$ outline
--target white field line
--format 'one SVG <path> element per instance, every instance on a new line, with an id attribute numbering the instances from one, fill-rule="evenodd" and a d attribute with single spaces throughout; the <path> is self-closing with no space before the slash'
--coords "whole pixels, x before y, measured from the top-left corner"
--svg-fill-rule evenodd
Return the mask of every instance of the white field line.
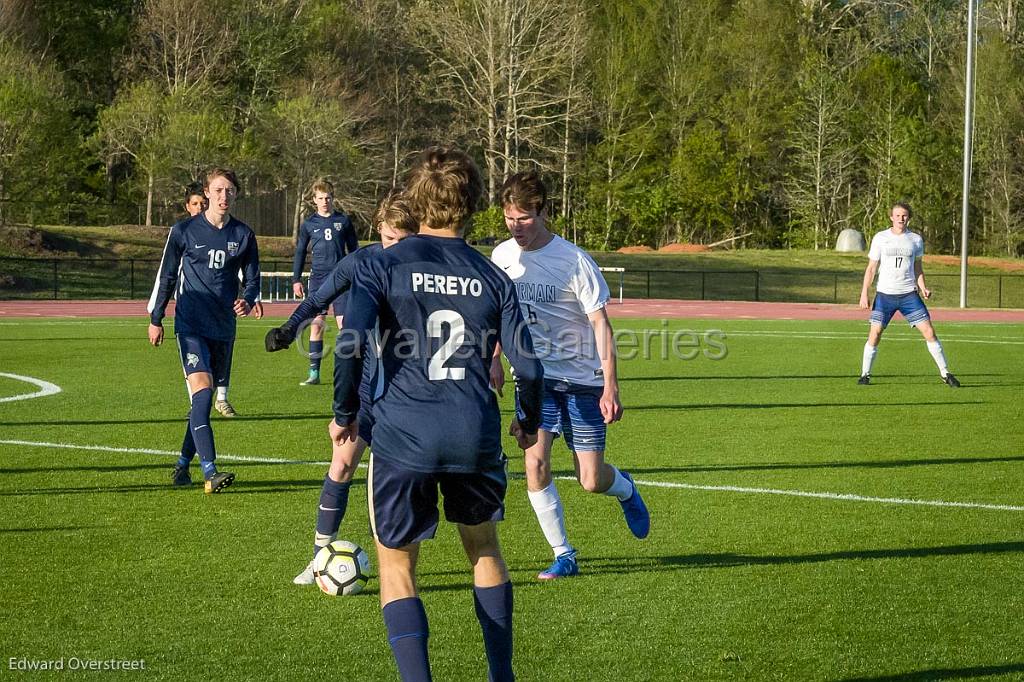
<path id="1" fill-rule="evenodd" d="M 0 403 L 16 401 L 48 396 L 59 393 L 63 390 L 60 387 L 52 383 L 32 377 L 0 372 L 0 377 L 4 377 L 32 384 L 40 389 L 31 393 L 8 396 L 0 398 Z"/>
<path id="2" fill-rule="evenodd" d="M 734 337 L 761 337 L 795 339 L 824 339 L 841 340 L 867 338 L 865 334 L 861 333 L 827 332 L 796 332 L 774 331 L 731 331 L 722 330 L 725 338 Z M 947 334 L 943 334 L 941 338 L 945 341 L 952 341 L 958 343 L 967 343 L 993 345 L 1024 345 L 1024 340 L 1016 340 L 967 337 Z M 894 341 L 922 341 L 921 335 L 902 335 L 889 333 L 883 338 Z"/>
<path id="3" fill-rule="evenodd" d="M 734 493 L 775 495 L 829 500 L 897 505 L 994 510 L 999 511 L 1024 512 L 1024 506 L 970 502 L 875 497 L 844 493 L 818 492 L 782 489 L 703 485 L 634 479 L 638 486 Z M 15 445 L 19 446 L 139 454 L 165 455 L 177 457 L 180 452 L 165 450 L 42 442 L 15 440 L 0 440 L 0 445 Z M 329 466 L 329 462 L 270 457 L 218 454 L 218 459 L 269 464 L 308 465 L 323 467 Z M 570 476 L 555 476 L 559 480 L 576 480 Z"/>

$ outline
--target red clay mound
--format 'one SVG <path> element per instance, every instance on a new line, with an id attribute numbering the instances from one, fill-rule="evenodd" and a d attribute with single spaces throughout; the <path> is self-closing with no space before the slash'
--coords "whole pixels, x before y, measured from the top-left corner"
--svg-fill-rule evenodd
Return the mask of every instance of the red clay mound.
<path id="1" fill-rule="evenodd" d="M 973 266 L 982 266 L 1009 272 L 1018 271 L 1024 271 L 1024 261 L 1020 260 L 971 256 L 968 263 Z M 946 265 L 959 265 L 961 261 L 960 256 L 944 255 L 925 255 L 925 262 L 938 263 Z"/>
<path id="2" fill-rule="evenodd" d="M 710 250 L 708 246 L 698 244 L 677 243 L 664 246 L 657 251 L 660 253 L 692 253 L 705 252 Z"/>
<path id="3" fill-rule="evenodd" d="M 617 250 L 617 252 L 625 254 L 648 253 L 652 252 L 655 250 L 649 246 L 643 245 L 637 246 L 631 246 L 623 247 Z"/>

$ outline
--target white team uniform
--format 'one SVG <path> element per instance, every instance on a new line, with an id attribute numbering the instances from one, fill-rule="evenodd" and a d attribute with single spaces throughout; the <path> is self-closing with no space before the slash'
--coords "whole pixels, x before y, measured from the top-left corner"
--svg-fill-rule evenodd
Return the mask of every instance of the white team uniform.
<path id="1" fill-rule="evenodd" d="M 593 328 L 587 315 L 605 307 L 610 297 L 607 285 L 596 264 L 590 256 L 573 244 L 556 235 L 549 243 L 537 250 L 523 251 L 513 238 L 503 242 L 494 249 L 491 258 L 515 283 L 524 319 L 528 322 L 535 350 L 544 367 L 545 379 L 562 381 L 585 386 L 604 386 L 604 380 Z"/>
<path id="2" fill-rule="evenodd" d="M 898 295 L 916 291 L 917 286 L 913 263 L 924 256 L 924 243 L 921 236 L 905 230 L 900 236 L 888 229 L 875 234 L 872 239 L 868 255 L 869 259 L 879 262 L 876 290 L 880 293 Z"/>

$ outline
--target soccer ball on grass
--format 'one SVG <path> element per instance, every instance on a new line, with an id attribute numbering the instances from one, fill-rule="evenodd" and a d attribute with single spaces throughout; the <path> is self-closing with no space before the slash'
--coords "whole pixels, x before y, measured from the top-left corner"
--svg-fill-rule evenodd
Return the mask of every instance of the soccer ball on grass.
<path id="1" fill-rule="evenodd" d="M 362 548 L 354 543 L 342 540 L 335 540 L 317 552 L 313 564 L 315 582 L 324 593 L 332 596 L 357 594 L 363 590 L 369 578 L 370 564 L 368 555 Z"/>

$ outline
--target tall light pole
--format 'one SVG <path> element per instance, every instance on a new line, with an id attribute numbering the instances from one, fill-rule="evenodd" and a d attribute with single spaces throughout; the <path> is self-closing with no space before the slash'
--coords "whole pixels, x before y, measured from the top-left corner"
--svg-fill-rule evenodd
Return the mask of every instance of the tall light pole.
<path id="1" fill-rule="evenodd" d="M 965 100 L 963 172 L 961 255 L 960 308 L 967 308 L 968 237 L 969 217 L 969 199 L 972 164 L 974 81 L 976 33 L 976 8 L 977 0 L 968 0 L 967 54 Z"/>

